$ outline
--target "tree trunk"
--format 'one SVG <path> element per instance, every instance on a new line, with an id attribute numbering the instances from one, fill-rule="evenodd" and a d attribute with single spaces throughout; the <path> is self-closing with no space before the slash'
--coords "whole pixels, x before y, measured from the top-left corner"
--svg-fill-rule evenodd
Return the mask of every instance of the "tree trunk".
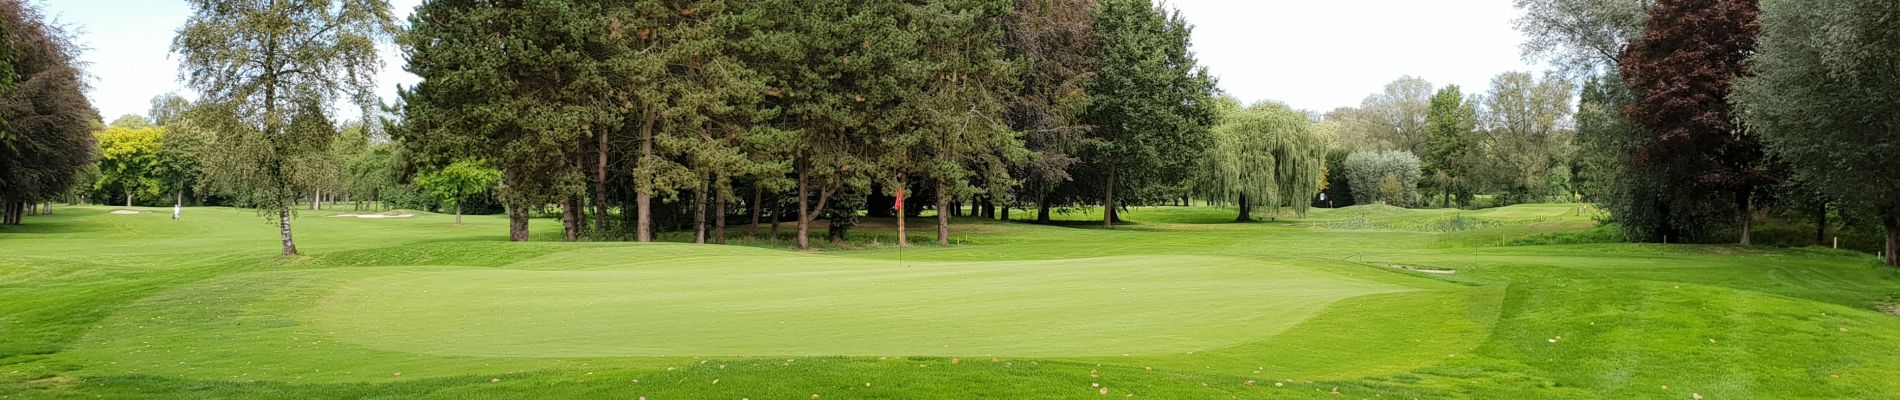
<path id="1" fill-rule="evenodd" d="M 528 210 L 524 207 L 520 205 L 508 206 L 506 211 L 510 221 L 510 241 L 519 242 L 525 242 L 529 240 L 529 225 Z"/>
<path id="2" fill-rule="evenodd" d="M 1900 267 L 1900 217 L 1896 217 L 1891 210 L 1888 215 L 1883 218 L 1883 222 L 1886 232 L 1886 242 L 1884 256 L 1886 265 L 1891 266 Z"/>
<path id="3" fill-rule="evenodd" d="M 808 235 L 811 218 L 808 205 L 809 199 L 809 167 L 804 160 L 797 160 L 797 189 L 798 195 L 797 208 L 796 235 L 795 240 L 796 248 L 800 250 L 810 250 L 810 243 Z"/>
<path id="4" fill-rule="evenodd" d="M 1115 191 L 1116 177 L 1114 165 L 1110 164 L 1107 173 L 1107 183 L 1104 204 L 1105 210 L 1103 224 L 1104 228 L 1113 228 L 1113 224 L 1115 220 L 1115 200 L 1114 195 Z"/>
<path id="5" fill-rule="evenodd" d="M 604 127 L 600 131 L 597 146 L 597 156 L 594 203 L 595 209 L 595 235 L 605 235 L 608 231 L 608 211 L 606 189 L 609 143 L 608 136 L 610 131 Z"/>
<path id="6" fill-rule="evenodd" d="M 126 189 L 126 198 L 125 207 L 133 207 L 133 199 L 134 197 L 132 189 Z"/>
<path id="7" fill-rule="evenodd" d="M 281 251 L 281 256 L 294 256 L 300 254 L 295 244 L 292 232 L 292 227 L 291 214 L 288 207 L 281 207 L 278 214 L 280 227 Z"/>
<path id="8" fill-rule="evenodd" d="M 571 222 L 566 226 L 566 241 L 573 242 L 578 241 L 580 237 L 585 224 L 585 207 L 584 194 L 571 196 L 568 200 L 565 208 Z"/>
<path id="9" fill-rule="evenodd" d="M 1243 193 L 1238 197 L 1239 214 L 1235 221 L 1236 222 L 1252 222 L 1253 218 L 1251 215 L 1251 205 L 1247 196 Z"/>
<path id="10" fill-rule="evenodd" d="M 762 182 L 755 182 L 754 195 L 751 204 L 751 224 L 747 236 L 747 240 L 756 240 L 761 218 L 763 197 L 763 189 Z"/>
<path id="11" fill-rule="evenodd" d="M 1824 202 L 1820 203 L 1815 211 L 1815 221 L 1816 225 L 1815 238 L 1815 246 L 1827 246 L 1827 234 L 1829 226 L 1828 209 L 1828 204 Z"/>
<path id="12" fill-rule="evenodd" d="M 459 226 L 463 224 L 463 212 L 462 205 L 459 200 L 454 207 L 455 215 L 455 224 Z"/>
<path id="13" fill-rule="evenodd" d="M 1000 208 L 998 220 L 1006 221 L 1010 220 L 1010 215 L 1009 215 L 1011 207 L 1006 204 Z"/>
<path id="14" fill-rule="evenodd" d="M 53 212 L 54 202 L 48 200 L 43 207 L 42 215 L 53 215 L 54 211 Z"/>
<path id="15" fill-rule="evenodd" d="M 937 205 L 938 209 L 937 242 L 940 245 L 950 245 L 949 235 L 950 215 L 943 211 L 952 207 L 948 197 L 949 189 L 948 184 L 941 176 L 937 181 Z"/>
<path id="16" fill-rule="evenodd" d="M 701 182 L 696 185 L 694 196 L 694 219 L 695 231 L 694 244 L 706 244 L 708 234 L 706 214 L 708 210 L 707 208 L 708 188 L 712 186 L 708 178 L 709 174 L 700 174 Z"/>
<path id="17" fill-rule="evenodd" d="M 712 238 L 712 244 L 726 244 L 727 199 L 729 195 L 726 189 L 715 180 L 712 194 L 714 198 L 712 209 L 714 220 Z"/>
<path id="18" fill-rule="evenodd" d="M 652 228 L 651 205 L 651 194 L 653 190 L 649 181 L 642 179 L 636 179 L 639 186 L 636 191 L 636 210 L 637 214 L 636 227 L 636 242 L 649 242 L 653 241 Z M 644 164 L 648 158 L 653 156 L 652 146 L 653 138 L 652 130 L 655 117 L 652 109 L 648 108 L 644 114 L 640 133 L 641 137 L 641 156 L 640 163 Z"/>
<path id="19" fill-rule="evenodd" d="M 577 229 L 578 219 L 573 206 L 573 202 L 571 198 L 567 198 L 560 201 L 561 215 L 564 241 L 572 242 L 577 240 Z"/>
<path id="20" fill-rule="evenodd" d="M 782 207 L 774 207 L 770 209 L 775 213 L 768 219 L 770 222 L 770 226 L 769 235 L 771 240 L 775 241 L 779 240 L 778 234 L 783 213 Z"/>
<path id="21" fill-rule="evenodd" d="M 1038 208 L 1037 223 L 1042 224 L 1049 224 L 1052 222 L 1051 213 L 1051 200 L 1049 199 L 1049 195 L 1045 194 L 1038 203 Z"/>
<path id="22" fill-rule="evenodd" d="M 1740 227 L 1740 244 L 1746 246 L 1752 244 L 1752 226 L 1753 218 L 1752 207 L 1753 203 L 1752 190 L 1745 190 L 1737 195 L 1738 206 L 1740 210 L 1739 217 Z"/>

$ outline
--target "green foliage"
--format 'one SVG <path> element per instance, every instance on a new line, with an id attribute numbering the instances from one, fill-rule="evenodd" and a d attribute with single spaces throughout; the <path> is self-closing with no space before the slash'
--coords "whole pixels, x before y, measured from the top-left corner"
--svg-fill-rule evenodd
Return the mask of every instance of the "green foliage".
<path id="1" fill-rule="evenodd" d="M 598 134 L 597 128 L 614 110 L 605 96 L 609 71 L 593 53 L 612 49 L 613 41 L 631 34 L 603 35 L 609 19 L 597 18 L 606 12 L 599 3 L 539 0 L 497 5 L 463 1 L 425 2 L 411 18 L 410 27 L 399 40 L 410 54 L 407 69 L 424 80 L 403 93 L 407 128 L 396 131 L 424 165 L 443 165 L 457 159 L 476 158 L 492 161 L 502 172 L 502 183 L 497 192 L 513 217 L 510 239 L 527 240 L 527 210 L 547 204 L 564 202 L 583 192 L 584 179 L 578 166 L 581 140 Z"/>
<path id="2" fill-rule="evenodd" d="M 352 124 L 344 129 L 336 147 L 337 156 L 343 161 L 341 167 L 346 183 L 345 190 L 360 200 L 381 200 L 403 181 L 408 161 L 406 155 L 400 145 L 375 136 L 364 124 Z"/>
<path id="3" fill-rule="evenodd" d="M 1525 58 L 1549 61 L 1561 72 L 1574 77 L 1592 77 L 1604 73 L 1614 73 L 1619 67 L 1621 57 L 1630 41 L 1641 35 L 1654 0 L 1514 0 L 1514 6 L 1523 12 L 1513 25 L 1528 39 L 1522 46 Z"/>
<path id="4" fill-rule="evenodd" d="M 1189 47 L 1192 28 L 1178 11 L 1172 12 L 1149 0 L 1107 0 L 1098 2 L 1091 12 L 1096 40 L 1101 47 L 1097 62 L 1102 71 L 1090 88 L 1091 103 L 1085 119 L 1093 127 L 1083 162 L 1106 191 L 1105 205 L 1116 207 L 1115 193 L 1137 193 L 1186 182 L 1197 160 L 1192 156 L 1202 154 L 1214 143 L 1208 132 L 1215 121 L 1213 79 L 1197 62 Z"/>
<path id="5" fill-rule="evenodd" d="M 154 173 L 161 181 L 163 192 L 174 194 L 176 202 L 187 202 L 192 193 L 197 193 L 203 183 L 203 155 L 211 150 L 207 149 L 210 139 L 208 133 L 181 118 L 161 126 L 165 133 L 158 152 L 157 163 Z"/>
<path id="6" fill-rule="evenodd" d="M 0 40 L 0 90 L 11 89 L 20 78 L 13 65 L 19 51 L 15 49 L 12 40 Z M 0 38 L 9 38 L 10 24 L 0 24 Z M 0 130 L 5 129 L 5 121 L 0 119 Z M 0 134 L 0 138 L 6 137 L 4 134 Z"/>
<path id="7" fill-rule="evenodd" d="M 99 161 L 97 180 L 92 183 L 94 190 L 104 190 L 117 195 L 124 195 L 126 205 L 134 204 L 140 197 L 153 201 L 162 194 L 166 184 L 160 177 L 161 155 L 167 134 L 164 129 L 152 126 L 136 116 L 129 116 L 121 119 L 112 126 L 98 133 Z"/>
<path id="8" fill-rule="evenodd" d="M 1342 166 L 1350 182 L 1353 198 L 1357 204 L 1363 205 L 1374 204 L 1388 204 L 1398 206 L 1405 206 L 1411 204 L 1417 196 L 1417 184 L 1421 177 L 1421 162 L 1415 155 L 1405 151 L 1363 151 L 1353 153 L 1345 159 Z"/>
<path id="9" fill-rule="evenodd" d="M 1282 208 L 1287 207 L 1302 215 L 1307 211 L 1314 194 L 1323 188 L 1325 161 L 1328 148 L 1304 114 L 1278 103 L 1262 103 L 1243 108 L 1238 107 L 1237 100 L 1224 96 L 1220 123 L 1211 130 L 1215 143 L 1201 159 L 1202 165 L 1194 169 L 1202 174 L 1195 179 L 1196 192 L 1243 208 L 1242 219 L 1247 219 L 1254 207 L 1264 207 L 1269 215 L 1279 215 Z"/>
<path id="10" fill-rule="evenodd" d="M 415 181 L 418 186 L 433 194 L 444 207 L 460 210 L 461 204 L 471 196 L 486 192 L 495 187 L 501 177 L 501 172 L 481 160 L 459 160 L 439 169 L 421 172 L 416 176 Z"/>
<path id="11" fill-rule="evenodd" d="M 1592 178 L 1587 186 L 1580 188 L 1586 200 L 1600 204 L 1609 211 L 1605 221 L 1622 230 L 1624 237 L 1641 242 L 1682 241 L 1686 238 L 1706 237 L 1714 226 L 1718 225 L 1719 210 L 1709 205 L 1711 198 L 1672 195 L 1659 171 L 1636 166 L 1635 157 L 1639 148 L 1653 139 L 1649 133 L 1625 116 L 1623 110 L 1635 100 L 1633 95 L 1615 72 L 1611 71 L 1586 81 L 1581 93 L 1577 116 L 1577 131 L 1578 158 L 1583 161 L 1584 173 Z"/>
<path id="12" fill-rule="evenodd" d="M 1427 135 L 1424 145 L 1426 155 L 1423 159 L 1426 178 L 1444 197 L 1441 207 L 1451 207 L 1455 198 L 1457 206 L 1469 206 L 1474 192 L 1472 179 L 1481 165 L 1484 148 L 1482 138 L 1477 130 L 1478 120 L 1476 99 L 1467 100 L 1457 85 L 1449 85 L 1439 90 L 1431 99 L 1427 120 Z"/>
<path id="13" fill-rule="evenodd" d="M 1005 46 L 1010 57 L 1021 60 L 1019 92 L 1008 98 L 1008 111 L 1004 115 L 1012 128 L 1021 131 L 1025 149 L 1035 153 L 1026 160 L 1013 166 L 1010 176 L 1022 182 L 1016 197 L 1046 208 L 1056 204 L 1068 204 L 1080 199 L 1059 199 L 1058 189 L 1073 179 L 1070 169 L 1080 161 L 1077 157 L 1082 141 L 1090 132 L 1082 117 L 1089 107 L 1090 99 L 1087 90 L 1097 75 L 1094 53 L 1099 45 L 1095 40 L 1089 13 L 1093 0 L 1015 0 L 1015 6 L 1005 26 Z"/>
<path id="14" fill-rule="evenodd" d="M 335 160 L 330 150 L 338 132 L 328 111 L 337 100 L 350 99 L 367 113 L 375 102 L 375 71 L 382 66 L 376 47 L 397 30 L 385 0 L 188 0 L 193 13 L 172 43 L 172 51 L 180 56 L 181 75 L 202 97 L 189 118 L 194 125 L 209 132 L 209 150 L 203 160 L 206 187 L 254 206 L 277 220 L 283 255 L 298 254 L 290 228 L 292 206 L 304 194 L 336 186 Z"/>
<path id="15" fill-rule="evenodd" d="M 439 198 L 433 192 L 416 185 L 397 185 L 385 189 L 379 192 L 379 199 L 390 209 L 423 210 L 440 210 Z"/>
<path id="16" fill-rule="evenodd" d="M 1503 194 L 1501 200 L 1508 204 L 1548 201 L 1555 193 L 1568 193 L 1563 188 L 1562 173 L 1568 171 L 1573 133 L 1566 128 L 1574 111 L 1570 102 L 1575 90 L 1568 81 L 1556 76 L 1548 76 L 1540 80 L 1528 72 L 1506 72 L 1492 79 L 1491 90 L 1483 100 L 1485 105 L 1481 118 L 1486 131 L 1484 137 L 1486 164 L 1482 169 L 1489 184 Z"/>
<path id="17" fill-rule="evenodd" d="M 1813 185 L 1841 204 L 1880 217 L 1888 232 L 1887 263 L 1900 266 L 1900 257 L 1893 256 L 1900 244 L 1900 161 L 1893 148 L 1900 134 L 1900 80 L 1895 66 L 1900 64 L 1900 11 L 1889 2 L 1857 0 L 1821 0 L 1813 1 L 1762 1 L 1763 14 L 1760 52 L 1751 60 L 1752 75 L 1740 80 L 1734 98 L 1748 127 L 1761 135 L 1769 151 L 1792 165 L 1799 181 Z"/>
<path id="18" fill-rule="evenodd" d="M 899 166 L 899 171 L 912 168 L 937 182 L 937 196 L 958 199 L 980 195 L 994 201 L 1011 202 L 1009 189 L 1018 186 L 1008 167 L 1030 159 L 1018 132 L 1002 118 L 1011 94 L 1017 92 L 1019 67 L 1005 55 L 1003 23 L 1011 11 L 1007 2 L 987 0 L 929 2 L 910 11 L 920 15 L 910 30 L 918 32 L 914 61 L 905 66 L 906 80 L 926 82 L 921 91 L 908 102 L 919 128 L 912 151 L 890 151 L 887 162 Z M 928 157 L 928 161 L 911 159 L 912 152 Z"/>
<path id="19" fill-rule="evenodd" d="M 1367 97 L 1357 109 L 1336 110 L 1330 118 L 1342 122 L 1341 133 L 1347 147 L 1355 151 L 1364 150 L 1397 150 L 1422 154 L 1427 151 L 1426 144 L 1429 134 L 1429 116 L 1433 93 L 1433 85 L 1420 77 L 1404 76 L 1386 84 L 1382 92 Z"/>

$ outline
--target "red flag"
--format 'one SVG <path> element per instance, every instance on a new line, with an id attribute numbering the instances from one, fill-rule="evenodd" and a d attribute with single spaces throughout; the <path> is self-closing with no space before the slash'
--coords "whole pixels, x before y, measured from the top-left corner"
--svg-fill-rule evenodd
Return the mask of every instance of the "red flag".
<path id="1" fill-rule="evenodd" d="M 899 212 L 903 211 L 904 194 L 903 187 L 899 186 L 897 189 L 895 199 L 895 203 L 893 209 Z"/>

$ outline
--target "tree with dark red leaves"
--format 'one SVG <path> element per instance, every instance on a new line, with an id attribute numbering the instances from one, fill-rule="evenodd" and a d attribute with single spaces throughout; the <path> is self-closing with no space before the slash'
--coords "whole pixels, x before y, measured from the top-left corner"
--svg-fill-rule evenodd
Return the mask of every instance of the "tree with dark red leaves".
<path id="1" fill-rule="evenodd" d="M 49 23 L 45 15 L 32 3 L 16 0 L 0 0 L 0 225 L 19 225 L 31 212 L 29 205 L 56 199 L 76 183 L 79 172 L 91 164 L 97 142 L 92 133 L 97 116 L 85 95 L 78 46 L 71 41 L 71 34 L 59 25 Z"/>
<path id="2" fill-rule="evenodd" d="M 1734 200 L 1742 245 L 1750 243 L 1752 209 L 1756 193 L 1777 181 L 1769 171 L 1759 139 L 1739 125 L 1728 99 L 1737 78 L 1746 72 L 1760 29 L 1758 0 L 1664 0 L 1654 4 L 1644 35 L 1633 42 L 1622 56 L 1621 68 L 1623 79 L 1636 94 L 1638 100 L 1624 111 L 1654 137 L 1633 154 L 1634 167 L 1657 172 L 1665 181 L 1675 204 L 1716 201 L 1725 197 Z M 1677 237 L 1702 230 L 1674 225 L 1664 236 L 1675 233 Z"/>

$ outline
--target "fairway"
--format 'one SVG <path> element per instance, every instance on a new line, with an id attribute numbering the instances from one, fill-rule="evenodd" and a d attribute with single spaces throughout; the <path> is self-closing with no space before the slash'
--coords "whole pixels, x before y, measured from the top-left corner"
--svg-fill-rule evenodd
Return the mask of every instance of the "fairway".
<path id="1" fill-rule="evenodd" d="M 888 399 L 1565 400 L 1900 399 L 1900 157 L 1900 0 L 1516 0 L 1508 1 L 924 0 L 892 1 L 0 0 L 0 400 L 170 399 L 455 400 L 884 400 Z"/>
<path id="2" fill-rule="evenodd" d="M 174 223 L 163 213 L 116 215 L 107 207 L 77 207 L 0 235 L 0 351 L 0 396 L 11 398 L 263 397 L 582 398 L 863 398 L 1068 397 L 1111 392 L 1161 398 L 1331 398 L 1335 386 L 1347 396 L 1417 398 L 1677 398 L 1682 387 L 1712 398 L 1888 398 L 1900 389 L 1889 377 L 1900 358 L 1900 319 L 1875 307 L 1900 293 L 1900 275 L 1847 252 L 1617 244 L 1513 245 L 1513 240 L 1559 241 L 1594 228 L 1569 205 L 1532 205 L 1471 212 L 1350 207 L 1258 225 L 1218 223 L 1233 210 L 1199 207 L 1141 208 L 1127 214 L 1136 223 L 1114 230 L 968 220 L 957 246 L 916 245 L 897 255 L 887 223 L 868 223 L 848 246 L 798 253 L 768 239 L 716 246 L 669 243 L 506 243 L 494 238 L 505 219 L 473 216 L 464 227 L 437 213 L 397 219 L 326 218 L 336 211 L 304 212 L 300 236 L 313 254 L 287 260 L 233 249 L 269 249 L 271 226 L 247 211 L 203 208 Z M 1455 231 L 1442 222 L 1456 218 L 1484 221 Z"/>

